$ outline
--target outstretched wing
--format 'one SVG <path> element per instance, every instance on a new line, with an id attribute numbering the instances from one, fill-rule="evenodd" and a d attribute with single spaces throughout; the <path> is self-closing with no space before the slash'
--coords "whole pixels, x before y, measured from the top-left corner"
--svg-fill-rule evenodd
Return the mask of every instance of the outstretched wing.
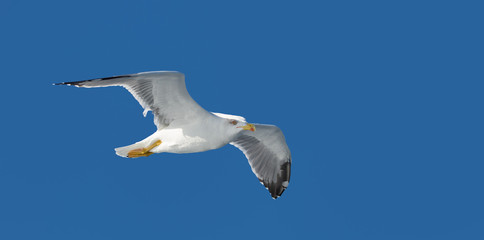
<path id="1" fill-rule="evenodd" d="M 186 89 L 184 74 L 178 72 L 168 71 L 155 71 L 153 72 L 145 72 L 134 74 L 117 76 L 83 81 L 59 83 L 55 85 L 73 85 L 79 87 L 84 87 L 88 88 L 97 87 L 120 86 L 124 87 L 131 93 L 144 109 L 143 114 L 146 116 L 147 111 L 152 111 L 154 115 L 154 122 L 158 129 L 164 128 L 176 119 L 194 119 L 210 113 L 205 110 L 193 100 Z"/>
<path id="2" fill-rule="evenodd" d="M 248 160 L 252 170 L 261 182 L 269 191 L 272 197 L 275 199 L 281 195 L 287 187 L 290 179 L 291 159 L 291 155 L 282 132 L 277 126 L 269 125 L 255 124 L 256 130 L 255 132 L 245 131 L 236 139 L 230 143 L 238 148 L 244 153 Z"/>

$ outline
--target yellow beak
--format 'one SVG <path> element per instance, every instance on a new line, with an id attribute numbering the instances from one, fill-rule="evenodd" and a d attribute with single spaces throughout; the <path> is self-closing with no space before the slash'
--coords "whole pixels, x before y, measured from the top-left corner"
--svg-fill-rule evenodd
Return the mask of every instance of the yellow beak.
<path id="1" fill-rule="evenodd" d="M 244 130 L 249 130 L 254 132 L 256 129 L 254 125 L 255 124 L 247 124 L 247 125 L 239 127 L 236 128 L 242 128 Z"/>

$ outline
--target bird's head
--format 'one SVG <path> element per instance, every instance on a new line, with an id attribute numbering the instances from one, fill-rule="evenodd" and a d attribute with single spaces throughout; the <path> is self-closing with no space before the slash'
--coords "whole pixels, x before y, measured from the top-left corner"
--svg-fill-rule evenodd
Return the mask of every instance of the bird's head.
<path id="1" fill-rule="evenodd" d="M 254 125 L 255 124 L 252 124 L 235 120 L 231 119 L 229 119 L 229 124 L 233 125 L 236 128 L 240 128 L 238 129 L 253 131 L 253 133 L 256 129 Z"/>

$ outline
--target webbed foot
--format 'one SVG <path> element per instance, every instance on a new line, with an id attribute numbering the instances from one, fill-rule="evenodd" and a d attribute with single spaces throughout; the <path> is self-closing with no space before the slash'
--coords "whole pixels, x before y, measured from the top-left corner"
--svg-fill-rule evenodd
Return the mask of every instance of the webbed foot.
<path id="1" fill-rule="evenodd" d="M 153 152 L 150 152 L 152 149 L 160 145 L 162 142 L 161 140 L 157 140 L 156 142 L 145 148 L 140 148 L 132 150 L 128 152 L 128 157 L 130 158 L 145 157 L 149 156 L 153 154 Z"/>

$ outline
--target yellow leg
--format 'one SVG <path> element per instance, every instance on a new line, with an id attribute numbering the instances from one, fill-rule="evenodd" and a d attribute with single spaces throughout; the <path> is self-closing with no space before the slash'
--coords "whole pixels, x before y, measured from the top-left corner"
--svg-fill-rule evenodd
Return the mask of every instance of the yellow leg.
<path id="1" fill-rule="evenodd" d="M 154 153 L 149 151 L 158 146 L 163 142 L 161 140 L 157 140 L 156 142 L 145 148 L 141 148 L 132 150 L 129 152 L 128 153 L 128 157 L 130 158 L 134 158 L 141 157 L 145 156 L 145 157 L 149 156 Z"/>

